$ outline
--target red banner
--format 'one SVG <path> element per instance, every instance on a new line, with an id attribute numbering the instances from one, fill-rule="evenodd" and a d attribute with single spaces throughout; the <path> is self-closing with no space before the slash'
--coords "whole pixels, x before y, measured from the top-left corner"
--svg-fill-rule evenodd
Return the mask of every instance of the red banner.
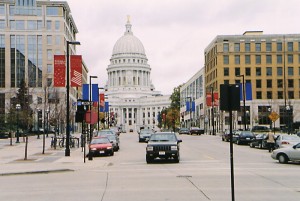
<path id="1" fill-rule="evenodd" d="M 70 56 L 71 74 L 71 87 L 81 87 L 82 85 L 82 56 L 80 55 L 72 55 Z"/>
<path id="2" fill-rule="evenodd" d="M 105 103 L 105 97 L 104 93 L 100 93 L 99 96 L 100 103 L 100 107 L 103 107 L 104 109 Z"/>
<path id="3" fill-rule="evenodd" d="M 210 92 L 206 93 L 206 100 L 207 106 L 212 106 L 212 101 L 212 97 Z M 214 94 L 213 104 L 214 103 L 213 105 L 215 106 L 218 106 L 219 104 L 219 102 L 218 93 L 216 92 L 212 93 Z"/>
<path id="4" fill-rule="evenodd" d="M 98 114 L 97 112 L 88 110 L 85 114 L 85 120 L 87 124 L 94 124 L 98 122 Z"/>
<path id="5" fill-rule="evenodd" d="M 65 87 L 66 85 L 66 79 L 65 81 L 66 74 L 65 55 L 54 55 L 54 87 Z"/>

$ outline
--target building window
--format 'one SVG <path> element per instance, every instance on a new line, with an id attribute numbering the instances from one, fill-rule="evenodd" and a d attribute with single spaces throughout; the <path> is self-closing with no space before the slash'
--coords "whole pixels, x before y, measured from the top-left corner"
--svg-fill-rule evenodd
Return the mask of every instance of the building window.
<path id="1" fill-rule="evenodd" d="M 245 52 L 250 52 L 251 48 L 250 47 L 250 43 L 245 43 Z"/>
<path id="2" fill-rule="evenodd" d="M 278 91 L 277 94 L 277 98 L 279 99 L 283 99 L 283 92 L 282 91 Z"/>
<path id="3" fill-rule="evenodd" d="M 60 21 L 55 21 L 55 30 L 58 31 L 60 30 Z"/>
<path id="4" fill-rule="evenodd" d="M 56 35 L 55 38 L 55 45 L 60 45 L 61 41 L 61 36 L 60 35 Z"/>
<path id="5" fill-rule="evenodd" d="M 239 55 L 235 55 L 235 64 L 240 64 L 240 56 Z"/>
<path id="6" fill-rule="evenodd" d="M 42 30 L 43 26 L 43 24 L 42 20 L 38 20 L 37 23 L 37 30 Z"/>
<path id="7" fill-rule="evenodd" d="M 245 55 L 245 64 L 251 64 L 251 59 L 250 55 Z"/>
<path id="8" fill-rule="evenodd" d="M 277 64 L 282 64 L 282 55 L 277 55 Z"/>
<path id="9" fill-rule="evenodd" d="M 282 51 L 282 42 L 278 42 L 277 45 L 277 51 Z"/>
<path id="10" fill-rule="evenodd" d="M 294 86 L 294 80 L 292 79 L 288 79 L 288 86 L 289 88 L 293 88 Z"/>
<path id="11" fill-rule="evenodd" d="M 278 79 L 277 82 L 277 88 L 283 88 L 283 80 L 282 79 Z"/>
<path id="12" fill-rule="evenodd" d="M 288 67 L 288 74 L 289 76 L 293 76 L 294 74 L 293 67 Z"/>
<path id="13" fill-rule="evenodd" d="M 288 98 L 290 99 L 294 99 L 294 91 L 288 91 Z"/>
<path id="14" fill-rule="evenodd" d="M 268 64 L 272 64 L 272 55 L 266 55 L 266 63 Z"/>
<path id="15" fill-rule="evenodd" d="M 229 52 L 229 44 L 227 43 L 223 43 L 223 52 L 227 52 L 225 53 Z"/>
<path id="16" fill-rule="evenodd" d="M 256 88 L 261 88 L 261 80 L 256 80 Z"/>
<path id="17" fill-rule="evenodd" d="M 49 49 L 47 51 L 47 57 L 48 61 L 51 61 L 53 58 L 52 51 L 53 50 Z"/>
<path id="18" fill-rule="evenodd" d="M 293 63 L 293 55 L 289 54 L 288 57 L 288 63 L 291 64 Z"/>
<path id="19" fill-rule="evenodd" d="M 261 68 L 260 67 L 256 67 L 256 76 L 261 76 Z"/>
<path id="20" fill-rule="evenodd" d="M 256 64 L 261 64 L 261 55 L 255 55 L 256 60 Z"/>
<path id="21" fill-rule="evenodd" d="M 272 67 L 267 67 L 266 70 L 266 75 L 268 76 L 272 76 Z"/>
<path id="22" fill-rule="evenodd" d="M 272 81 L 273 80 L 269 79 L 267 81 L 267 88 L 272 88 Z"/>
<path id="23" fill-rule="evenodd" d="M 16 25 L 16 30 L 25 30 L 25 21 L 23 20 L 17 20 L 15 21 Z"/>
<path id="24" fill-rule="evenodd" d="M 262 99 L 262 92 L 258 91 L 256 93 L 256 99 Z"/>
<path id="25" fill-rule="evenodd" d="M 293 51 L 293 42 L 288 42 L 287 46 L 288 44 L 288 51 L 291 52 Z"/>
<path id="26" fill-rule="evenodd" d="M 267 91 L 267 99 L 272 99 L 272 91 Z"/>
<path id="27" fill-rule="evenodd" d="M 53 73 L 53 68 L 52 64 L 47 64 L 47 73 Z"/>
<path id="28" fill-rule="evenodd" d="M 235 69 L 235 76 L 240 76 L 240 69 L 241 68 L 237 67 Z"/>
<path id="29" fill-rule="evenodd" d="M 223 55 L 223 64 L 229 64 L 229 56 L 227 55 Z"/>
<path id="30" fill-rule="evenodd" d="M 59 16 L 59 7 L 52 7 L 48 6 L 46 11 L 46 15 L 49 16 Z"/>
<path id="31" fill-rule="evenodd" d="M 246 66 L 245 71 L 246 76 L 251 76 L 251 68 L 249 67 L 247 67 Z"/>
<path id="32" fill-rule="evenodd" d="M 261 52 L 261 43 L 255 43 L 255 51 L 257 52 Z"/>
<path id="33" fill-rule="evenodd" d="M 224 84 L 229 84 L 229 80 L 224 80 Z"/>
<path id="34" fill-rule="evenodd" d="M 282 76 L 283 72 L 283 71 L 282 67 L 277 67 L 277 76 Z"/>
<path id="35" fill-rule="evenodd" d="M 235 52 L 240 52 L 240 43 L 236 43 L 235 42 L 234 47 Z"/>
<path id="36" fill-rule="evenodd" d="M 50 45 L 52 44 L 52 35 L 47 35 L 47 44 Z"/>
<path id="37" fill-rule="evenodd" d="M 270 43 L 266 43 L 266 50 L 267 52 L 271 52 L 272 50 L 272 44 Z"/>
<path id="38" fill-rule="evenodd" d="M 51 30 L 52 28 L 52 21 L 48 20 L 47 20 L 46 24 L 47 22 L 46 26 L 47 24 L 47 30 Z"/>
<path id="39" fill-rule="evenodd" d="M 32 20 L 28 20 L 27 23 L 27 29 L 30 30 L 37 30 L 37 21 Z"/>
<path id="40" fill-rule="evenodd" d="M 224 69 L 224 76 L 229 76 L 229 69 L 230 68 L 226 67 Z"/>

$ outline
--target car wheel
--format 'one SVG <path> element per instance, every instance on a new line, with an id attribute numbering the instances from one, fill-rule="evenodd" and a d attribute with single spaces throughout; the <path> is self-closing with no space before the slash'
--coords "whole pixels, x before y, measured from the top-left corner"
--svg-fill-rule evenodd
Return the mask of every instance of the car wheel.
<path id="1" fill-rule="evenodd" d="M 153 158 L 148 156 L 146 156 L 146 161 L 148 164 L 152 162 L 153 160 Z"/>
<path id="2" fill-rule="evenodd" d="M 240 141 L 238 139 L 236 142 L 237 145 L 240 145 Z"/>
<path id="3" fill-rule="evenodd" d="M 258 145 L 259 149 L 260 149 L 264 148 L 263 147 L 262 143 L 259 143 L 259 147 Z"/>
<path id="4" fill-rule="evenodd" d="M 279 163 L 283 163 L 284 164 L 288 162 L 288 157 L 284 154 L 280 154 L 278 157 L 278 159 Z"/>
<path id="5" fill-rule="evenodd" d="M 114 156 L 114 152 L 112 151 L 110 155 L 113 156 Z"/>
<path id="6" fill-rule="evenodd" d="M 249 144 L 251 148 L 254 148 L 254 146 L 252 142 Z"/>
<path id="7" fill-rule="evenodd" d="M 179 163 L 180 159 L 180 155 L 179 154 L 175 157 L 174 158 L 175 163 Z"/>
<path id="8" fill-rule="evenodd" d="M 225 141 L 223 137 L 222 136 L 222 141 Z"/>

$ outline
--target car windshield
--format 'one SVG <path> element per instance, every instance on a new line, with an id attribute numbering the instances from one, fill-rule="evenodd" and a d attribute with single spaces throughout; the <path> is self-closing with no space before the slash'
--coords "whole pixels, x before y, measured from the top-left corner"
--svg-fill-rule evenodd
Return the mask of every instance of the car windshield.
<path id="1" fill-rule="evenodd" d="M 151 130 L 141 130 L 141 132 L 139 133 L 144 134 L 150 134 L 155 133 Z"/>
<path id="2" fill-rule="evenodd" d="M 91 143 L 92 144 L 105 144 L 110 143 L 108 139 L 109 138 L 96 138 L 92 140 Z"/>
<path id="3" fill-rule="evenodd" d="M 98 131 L 98 136 L 100 136 L 109 134 L 113 134 L 115 133 L 111 130 L 102 130 Z"/>
<path id="4" fill-rule="evenodd" d="M 283 135 L 282 138 L 282 140 L 300 140 L 300 138 L 298 136 L 294 135 Z"/>
<path id="5" fill-rule="evenodd" d="M 116 139 L 115 135 L 107 135 L 107 138 L 111 141 L 116 141 Z"/>
<path id="6" fill-rule="evenodd" d="M 152 136 L 151 134 L 151 138 L 150 141 L 176 141 L 176 138 L 174 134 L 153 134 Z"/>
<path id="7" fill-rule="evenodd" d="M 243 132 L 239 135 L 244 136 L 253 136 L 254 134 L 250 132 Z"/>

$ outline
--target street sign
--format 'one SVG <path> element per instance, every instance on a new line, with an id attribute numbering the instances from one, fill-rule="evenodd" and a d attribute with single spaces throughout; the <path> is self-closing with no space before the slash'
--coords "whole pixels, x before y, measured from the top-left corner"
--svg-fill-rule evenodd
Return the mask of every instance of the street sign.
<path id="1" fill-rule="evenodd" d="M 87 101 L 87 102 L 84 101 L 80 103 L 83 105 L 88 105 L 86 106 L 93 105 L 93 102 L 91 102 Z"/>
<path id="2" fill-rule="evenodd" d="M 269 117 L 274 123 L 279 117 L 279 115 L 275 112 L 271 112 L 271 115 L 270 113 Z"/>

